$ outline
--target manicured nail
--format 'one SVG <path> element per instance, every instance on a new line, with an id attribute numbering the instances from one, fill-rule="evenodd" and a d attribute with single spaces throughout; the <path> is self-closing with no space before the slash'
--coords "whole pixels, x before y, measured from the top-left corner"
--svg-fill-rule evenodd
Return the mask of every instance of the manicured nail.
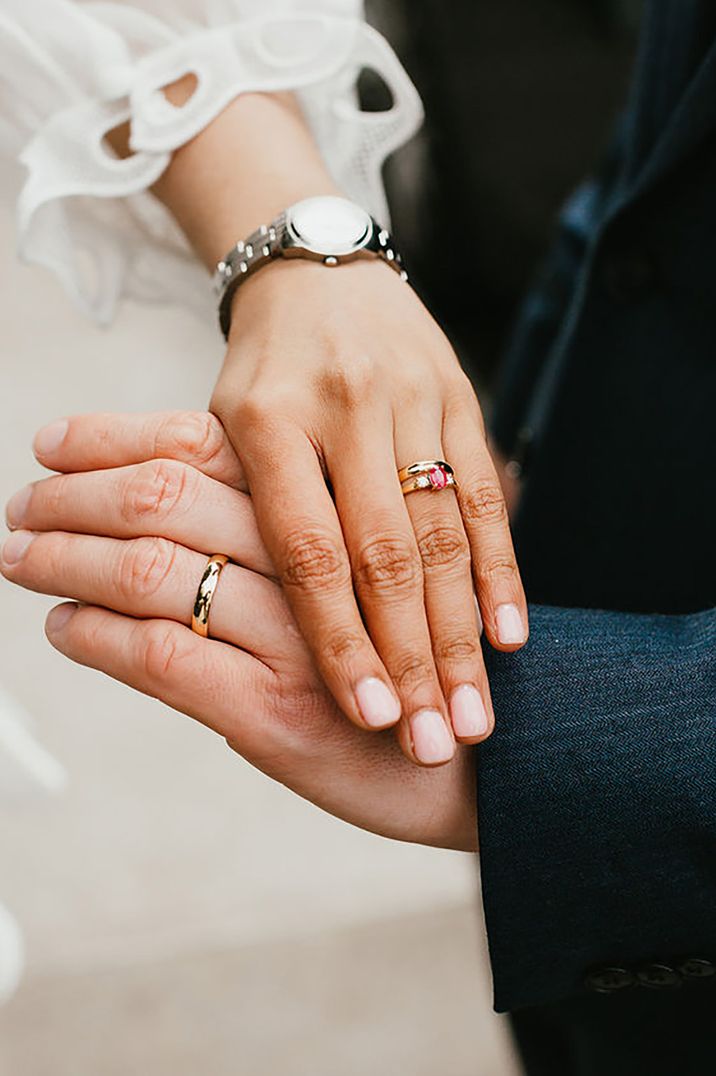
<path id="1" fill-rule="evenodd" d="M 372 728 L 384 728 L 394 724 L 399 720 L 401 711 L 400 704 L 398 700 L 383 681 L 374 677 L 364 679 L 357 684 L 355 691 L 359 709 L 365 723 Z"/>
<path id="2" fill-rule="evenodd" d="M 36 456 L 40 457 L 50 455 L 58 449 L 64 440 L 68 431 L 69 425 L 68 420 L 60 420 L 46 426 L 39 430 L 35 437 L 33 444 L 33 450 Z"/>
<path id="3" fill-rule="evenodd" d="M 509 603 L 498 606 L 496 612 L 497 635 L 500 643 L 507 644 L 523 643 L 526 637 L 525 630 L 519 609 L 515 604 Z"/>
<path id="4" fill-rule="evenodd" d="M 454 755 L 454 742 L 449 732 L 443 716 L 437 711 L 423 710 L 411 717 L 410 726 L 415 755 L 420 762 L 429 765 L 433 765 L 448 762 Z"/>
<path id="5" fill-rule="evenodd" d="M 52 609 L 46 618 L 45 631 L 48 636 L 59 633 L 65 626 L 78 609 L 80 605 L 71 602 L 63 604 Z"/>
<path id="6" fill-rule="evenodd" d="M 9 528 L 16 529 L 22 525 L 32 494 L 32 486 L 28 485 L 13 495 L 6 507 L 6 521 Z"/>
<path id="7" fill-rule="evenodd" d="M 460 737 L 470 738 L 484 735 L 488 728 L 488 715 L 480 692 L 472 684 L 464 684 L 455 689 L 450 699 L 450 710 L 452 723 L 455 734 Z"/>
<path id="8" fill-rule="evenodd" d="M 25 554 L 29 546 L 35 537 L 35 534 L 25 531 L 14 531 L 7 539 L 2 547 L 0 555 L 5 563 L 9 565 L 18 564 Z"/>

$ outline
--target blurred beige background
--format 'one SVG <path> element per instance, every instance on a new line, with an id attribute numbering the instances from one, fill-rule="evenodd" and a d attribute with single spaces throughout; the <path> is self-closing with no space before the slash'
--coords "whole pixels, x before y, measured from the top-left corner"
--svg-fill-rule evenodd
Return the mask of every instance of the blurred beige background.
<path id="1" fill-rule="evenodd" d="M 70 772 L 70 789 L 59 799 L 0 804 L 0 895 L 25 930 L 28 966 L 20 991 L 0 1013 L 0 1076 L 197 1076 L 349 1076 L 406 1073 L 412 1076 L 515 1076 L 505 1022 L 490 1012 L 490 983 L 472 858 L 386 842 L 328 818 L 254 771 L 207 731 L 91 671 L 71 666 L 45 643 L 41 625 L 50 601 L 1 584 L 0 681 L 33 714 L 38 735 Z M 4 502 L 15 489 L 41 472 L 29 453 L 33 433 L 42 423 L 74 411 L 202 407 L 206 402 L 222 351 L 216 330 L 181 311 L 126 306 L 109 332 L 85 324 L 48 275 L 15 264 L 11 220 L 0 219 L 1 342 L 0 496 Z"/>

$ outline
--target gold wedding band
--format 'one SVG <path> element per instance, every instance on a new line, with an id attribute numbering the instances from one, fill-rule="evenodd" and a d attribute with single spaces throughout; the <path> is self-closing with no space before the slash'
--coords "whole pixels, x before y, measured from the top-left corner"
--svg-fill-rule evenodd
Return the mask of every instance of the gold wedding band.
<path id="1" fill-rule="evenodd" d="M 421 460 L 401 468 L 398 472 L 398 476 L 403 494 L 406 495 L 411 492 L 423 489 L 437 491 L 452 487 L 457 485 L 453 469 L 447 462 L 440 460 Z"/>
<path id="2" fill-rule="evenodd" d="M 205 638 L 209 636 L 209 619 L 212 602 L 218 583 L 220 575 L 224 567 L 230 560 L 226 555 L 216 554 L 209 558 L 199 585 L 193 609 L 191 625 L 192 631 Z"/>

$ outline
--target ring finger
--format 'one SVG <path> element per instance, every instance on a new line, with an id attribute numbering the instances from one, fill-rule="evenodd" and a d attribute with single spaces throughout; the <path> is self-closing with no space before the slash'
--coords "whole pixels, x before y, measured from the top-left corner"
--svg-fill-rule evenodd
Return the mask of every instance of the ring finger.
<path id="1" fill-rule="evenodd" d="M 165 539 L 145 537 L 128 541 L 55 531 L 37 534 L 18 529 L 6 541 L 0 554 L 0 568 L 7 579 L 28 589 L 110 609 L 137 618 L 160 618 L 190 625 L 198 586 L 207 563 L 206 556 Z M 291 648 L 291 661 L 295 666 L 295 645 L 300 645 L 297 629 L 277 584 L 238 565 L 226 565 L 211 608 L 210 635 L 254 654 L 272 669 L 284 663 Z"/>
<path id="2" fill-rule="evenodd" d="M 443 485 L 447 475 L 437 466 L 427 478 L 431 486 L 404 492 L 406 505 L 414 529 L 423 569 L 425 605 L 435 661 L 445 697 L 448 702 L 453 730 L 457 739 L 465 743 L 473 743 L 485 738 L 491 730 L 494 722 L 487 677 L 482 655 L 477 607 L 472 581 L 470 549 L 453 488 Z M 411 410 L 409 423 L 396 423 L 395 445 L 397 463 L 401 469 L 418 461 L 444 461 L 440 432 L 441 420 L 433 408 L 422 409 L 418 407 Z"/>
<path id="3" fill-rule="evenodd" d="M 445 711 L 445 702 L 434 661 L 425 609 L 420 562 L 416 542 L 397 479 L 389 416 L 374 413 L 356 418 L 354 429 L 344 423 L 340 432 L 341 444 L 327 446 L 332 463 L 330 477 L 351 561 L 355 589 L 369 634 L 399 694 L 403 717 L 397 731 L 406 755 L 422 765 L 438 765 L 449 761 L 454 753 L 454 743 Z"/>

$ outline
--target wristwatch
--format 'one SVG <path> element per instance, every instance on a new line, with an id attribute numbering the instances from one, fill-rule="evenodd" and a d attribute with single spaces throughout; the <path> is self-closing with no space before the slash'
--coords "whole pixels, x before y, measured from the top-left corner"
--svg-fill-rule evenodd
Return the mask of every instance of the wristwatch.
<path id="1" fill-rule="evenodd" d="M 234 294 L 243 281 L 263 266 L 278 258 L 305 258 L 322 262 L 327 266 L 332 267 L 361 258 L 372 257 L 381 258 L 397 272 L 405 282 L 408 278 L 399 253 L 389 233 L 363 208 L 347 199 L 331 196 L 319 196 L 302 200 L 287 209 L 269 225 L 262 225 L 246 239 L 238 242 L 218 264 L 214 276 L 214 285 L 219 301 L 219 320 L 224 337 L 228 338 L 231 321 L 231 307 Z"/>

